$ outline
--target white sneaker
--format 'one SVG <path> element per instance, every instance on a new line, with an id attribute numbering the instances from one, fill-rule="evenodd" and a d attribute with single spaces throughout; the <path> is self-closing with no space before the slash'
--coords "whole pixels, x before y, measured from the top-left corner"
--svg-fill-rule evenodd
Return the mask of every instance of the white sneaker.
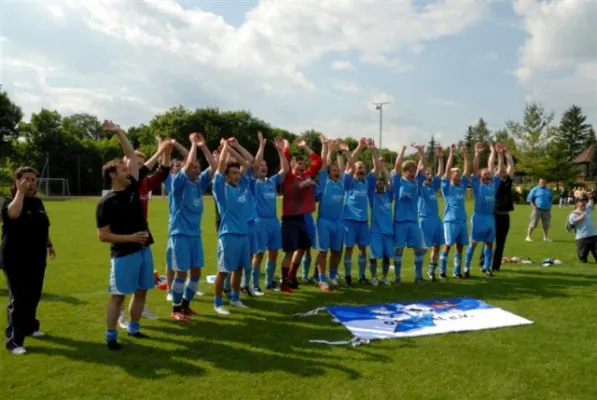
<path id="1" fill-rule="evenodd" d="M 371 281 L 371 284 L 374 286 L 378 286 L 379 284 L 379 280 L 375 277 L 373 277 Z"/>
<path id="2" fill-rule="evenodd" d="M 142 313 L 142 317 L 153 320 L 155 320 L 159 319 L 159 317 L 150 311 L 147 305 L 146 304 Z"/>
<path id="3" fill-rule="evenodd" d="M 525 239 L 525 241 L 529 242 L 533 242 L 532 241 L 531 237 L 527 236 Z"/>
<path id="4" fill-rule="evenodd" d="M 45 336 L 45 333 L 41 331 L 38 330 L 38 331 L 33 332 L 32 336 L 36 338 L 40 338 Z"/>
<path id="5" fill-rule="evenodd" d="M 544 242 L 552 242 L 552 240 L 551 239 L 546 237 L 546 238 L 543 239 Z"/>
<path id="6" fill-rule="evenodd" d="M 127 320 L 125 315 L 123 314 L 121 314 L 118 320 L 118 323 L 121 329 L 128 329 L 128 324 L 129 326 L 128 320 Z"/>
<path id="7" fill-rule="evenodd" d="M 170 293 L 168 293 L 166 297 L 167 302 L 172 302 L 172 294 Z"/>
<path id="8" fill-rule="evenodd" d="M 260 297 L 265 295 L 265 293 L 259 288 L 253 288 L 252 291 L 253 296 Z"/>
<path id="9" fill-rule="evenodd" d="M 11 353 L 15 355 L 22 355 L 26 354 L 27 351 L 26 350 L 24 347 L 18 347 L 11 350 Z"/>
<path id="10" fill-rule="evenodd" d="M 381 282 L 385 285 L 387 286 L 391 286 L 391 282 L 387 277 L 383 277 L 385 278 L 382 278 Z"/>
<path id="11" fill-rule="evenodd" d="M 241 308 L 250 308 L 247 306 L 239 300 L 235 301 L 230 301 L 230 305 Z"/>
<path id="12" fill-rule="evenodd" d="M 223 306 L 214 306 L 214 310 L 219 314 L 224 315 L 228 315 L 231 313 Z"/>
<path id="13" fill-rule="evenodd" d="M 196 291 L 195 296 L 204 296 L 205 294 L 205 293 L 200 291 Z"/>
<path id="14" fill-rule="evenodd" d="M 336 287 L 339 285 L 338 280 L 336 279 L 331 279 L 329 282 L 329 286 Z"/>

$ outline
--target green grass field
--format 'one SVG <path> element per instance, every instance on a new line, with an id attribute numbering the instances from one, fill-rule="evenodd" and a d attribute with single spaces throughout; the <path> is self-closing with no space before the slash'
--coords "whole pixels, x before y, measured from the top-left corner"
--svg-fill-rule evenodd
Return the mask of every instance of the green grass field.
<path id="1" fill-rule="evenodd" d="M 554 267 L 507 265 L 493 280 L 481 276 L 475 264 L 473 279 L 465 282 L 452 280 L 419 286 L 412 285 L 412 254 L 406 256 L 402 287 L 360 287 L 326 294 L 306 285 L 293 295 L 274 293 L 258 299 L 245 299 L 251 309 L 224 317 L 216 315 L 212 307 L 212 291 L 203 280 L 201 287 L 207 296 L 196 298 L 195 308 L 201 315 L 186 326 L 171 322 L 164 292 L 152 291 L 147 298 L 151 308 L 162 318 L 157 321 L 143 320 L 143 329 L 152 339 L 141 342 L 120 335 L 125 348 L 119 353 L 109 352 L 104 345 L 106 290 L 109 268 L 109 247 L 97 241 L 94 223 L 96 199 L 46 202 L 58 258 L 49 262 L 43 296 L 38 313 L 46 339 L 27 339 L 28 354 L 19 358 L 0 350 L 0 396 L 3 400 L 44 399 L 235 399 L 478 399 L 482 400 L 525 399 L 597 399 L 597 337 L 596 333 L 597 269 L 595 264 L 582 265 L 575 261 L 574 237 L 563 229 L 568 210 L 553 209 L 553 243 L 543 243 L 538 231 L 532 244 L 523 241 L 529 213 L 528 206 L 516 207 L 505 255 L 540 259 L 544 257 L 560 258 L 564 264 Z M 340 325 L 332 323 L 327 313 L 296 320 L 291 315 L 325 305 L 374 303 L 456 297 L 470 295 L 534 321 L 534 325 L 457 334 L 382 341 L 356 347 L 309 344 L 309 339 L 346 340 L 352 335 Z M 166 200 L 154 199 L 150 205 L 151 228 L 157 242 L 153 249 L 157 268 L 164 264 L 167 221 Z M 203 224 L 207 274 L 215 271 L 215 238 L 213 201 L 206 201 Z M 3 279 L 0 285 L 0 303 L 4 309 L 8 292 Z"/>

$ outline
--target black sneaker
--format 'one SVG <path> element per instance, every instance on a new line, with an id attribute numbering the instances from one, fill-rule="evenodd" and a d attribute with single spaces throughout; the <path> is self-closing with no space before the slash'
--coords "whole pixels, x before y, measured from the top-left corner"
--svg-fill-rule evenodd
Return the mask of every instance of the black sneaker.
<path id="1" fill-rule="evenodd" d="M 144 334 L 139 331 L 138 331 L 134 333 L 127 332 L 128 336 L 140 339 L 147 339 L 150 337 Z"/>
<path id="2" fill-rule="evenodd" d="M 278 282 L 274 281 L 273 281 L 266 285 L 266 289 L 269 290 L 278 291 L 280 290 Z"/>
<path id="3" fill-rule="evenodd" d="M 253 295 L 251 289 L 248 287 L 242 287 L 241 290 L 242 293 L 247 296 L 252 297 Z"/>
<path id="4" fill-rule="evenodd" d="M 345 279 L 345 283 L 346 287 L 351 288 L 352 286 L 352 277 L 350 276 L 346 276 Z"/>
<path id="5" fill-rule="evenodd" d="M 300 289 L 299 288 L 299 284 L 297 279 L 296 278 L 292 278 L 289 282 L 290 288 L 294 290 Z"/>
<path id="6" fill-rule="evenodd" d="M 106 343 L 109 350 L 116 351 L 121 350 L 122 348 L 122 346 L 116 341 L 118 340 L 112 340 Z"/>
<path id="7" fill-rule="evenodd" d="M 452 278 L 453 277 L 455 279 L 463 279 L 463 278 L 462 274 L 458 273 L 457 274 L 453 274 Z"/>
<path id="8" fill-rule="evenodd" d="M 430 281 L 434 282 L 436 281 L 436 277 L 435 273 L 429 272 L 427 273 L 429 274 L 427 274 Z"/>
<path id="9" fill-rule="evenodd" d="M 462 279 L 466 279 L 470 278 L 470 271 L 465 271 L 462 277 L 464 278 Z"/>
<path id="10" fill-rule="evenodd" d="M 449 279 L 448 278 L 446 274 L 447 273 L 441 273 L 440 275 L 440 279 L 445 280 Z"/>
<path id="11" fill-rule="evenodd" d="M 369 280 L 364 277 L 361 277 L 358 282 L 360 282 L 358 283 L 364 285 L 368 285 L 370 284 Z"/>

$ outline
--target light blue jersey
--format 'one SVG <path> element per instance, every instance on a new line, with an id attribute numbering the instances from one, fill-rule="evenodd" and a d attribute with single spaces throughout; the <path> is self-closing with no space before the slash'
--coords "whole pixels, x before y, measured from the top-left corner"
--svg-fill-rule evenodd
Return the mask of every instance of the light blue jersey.
<path id="1" fill-rule="evenodd" d="M 552 189 L 547 187 L 536 186 L 532 188 L 527 197 L 527 203 L 534 203 L 538 209 L 548 210 L 551 209 L 552 205 L 553 196 Z"/>
<path id="2" fill-rule="evenodd" d="M 181 169 L 177 174 L 171 177 L 169 196 L 170 203 L 169 207 L 171 213 L 170 217 L 169 230 L 170 235 L 201 236 L 201 222 L 203 210 L 203 194 L 210 184 L 210 177 L 209 170 L 205 170 L 199 175 L 198 179 L 193 182 L 187 174 Z"/>
<path id="3" fill-rule="evenodd" d="M 416 180 L 410 181 L 404 178 L 399 174 L 392 172 L 392 182 L 395 200 L 394 222 L 418 222 L 417 206 L 418 196 L 418 184 Z"/>
<path id="4" fill-rule="evenodd" d="M 467 222 L 467 216 L 465 206 L 465 196 L 470 180 L 469 178 L 465 177 L 461 178 L 459 185 L 453 185 L 449 179 L 444 177 L 441 180 L 441 191 L 445 201 L 444 218 L 444 222 Z"/>
<path id="5" fill-rule="evenodd" d="M 373 174 L 369 180 L 369 199 L 371 210 L 371 232 L 392 235 L 393 233 L 392 203 L 393 199 L 393 191 L 389 189 L 382 193 L 377 193 L 376 186 L 377 179 Z"/>
<path id="6" fill-rule="evenodd" d="M 497 192 L 501 179 L 498 175 L 494 175 L 490 184 L 485 184 L 481 182 L 481 178 L 475 175 L 472 179 L 472 189 L 475 202 L 474 207 L 474 213 L 493 217 L 495 206 L 495 201 Z"/>
<path id="7" fill-rule="evenodd" d="M 329 178 L 327 169 L 324 169 L 319 172 L 319 186 L 321 194 L 319 202 L 318 217 L 331 222 L 341 222 L 343 215 L 343 209 L 345 190 L 344 180 L 341 178 L 335 182 Z"/>
<path id="8" fill-rule="evenodd" d="M 592 204 L 587 204 L 586 208 L 584 212 L 586 215 L 582 221 L 576 222 L 574 221 L 583 213 L 576 210 L 571 213 L 568 219 L 569 224 L 573 226 L 576 230 L 575 239 L 577 240 L 597 236 L 597 231 L 594 224 L 592 214 L 593 208 L 594 208 Z"/>
<path id="9" fill-rule="evenodd" d="M 364 179 L 357 179 L 350 176 L 350 174 L 345 174 L 343 179 L 346 192 L 346 200 L 344 210 L 344 220 L 363 222 L 368 222 L 368 176 L 372 173 L 368 173 Z"/>
<path id="10" fill-rule="evenodd" d="M 247 170 L 246 176 L 241 175 L 239 182 L 239 187 L 245 188 L 248 201 L 247 215 L 246 220 L 248 222 L 254 222 L 257 218 L 255 193 L 256 187 L 256 179 L 252 173 L 252 167 Z"/>
<path id="11" fill-rule="evenodd" d="M 439 217 L 439 210 L 437 198 L 437 193 L 440 189 L 441 183 L 441 179 L 438 175 L 433 177 L 429 186 L 424 185 L 425 176 L 423 175 L 418 179 L 419 183 L 418 212 L 418 216 L 423 219 Z"/>
<path id="12" fill-rule="evenodd" d="M 173 173 L 170 173 L 166 178 L 163 183 L 166 192 L 168 196 L 168 204 L 169 222 L 172 217 L 173 213 L 173 212 L 172 189 L 171 191 L 172 180 L 173 176 L 177 174 Z"/>
<path id="13" fill-rule="evenodd" d="M 269 178 L 266 178 L 262 180 L 258 179 L 254 182 L 254 187 L 256 210 L 257 216 L 260 218 L 277 218 L 277 188 L 282 182 L 280 174 L 276 174 Z"/>
<path id="14" fill-rule="evenodd" d="M 218 171 L 214 176 L 213 183 L 213 192 L 219 212 L 221 217 L 220 228 L 218 233 L 219 237 L 229 234 L 244 235 L 248 235 L 248 228 L 247 219 L 249 203 L 247 187 L 248 183 L 246 179 L 240 179 L 237 187 L 232 186 L 227 183 L 223 174 Z"/>

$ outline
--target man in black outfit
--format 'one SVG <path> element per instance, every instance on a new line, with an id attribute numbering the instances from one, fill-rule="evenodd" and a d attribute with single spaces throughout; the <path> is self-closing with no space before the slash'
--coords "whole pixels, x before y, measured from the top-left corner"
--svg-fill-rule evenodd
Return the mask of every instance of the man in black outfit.
<path id="1" fill-rule="evenodd" d="M 510 217 L 509 213 L 514 210 L 512 191 L 513 178 L 515 171 L 514 162 L 512 157 L 507 148 L 500 144 L 496 144 L 496 150 L 499 157 L 505 157 L 507 167 L 505 173 L 501 176 L 502 180 L 498 188 L 496 195 L 494 214 L 496 229 L 496 233 L 495 248 L 493 253 L 492 268 L 492 272 L 500 271 L 507 236 L 510 226 Z M 481 251 L 480 266 L 484 266 L 484 255 Z"/>
<path id="2" fill-rule="evenodd" d="M 117 136 L 124 151 L 127 161 L 116 160 L 106 163 L 102 170 L 104 181 L 112 190 L 100 200 L 96 211 L 97 229 L 99 240 L 111 244 L 111 269 L 109 285 L 111 296 L 107 312 L 106 344 L 110 350 L 118 350 L 122 347 L 117 343 L 117 333 L 116 328 L 121 309 L 126 295 L 133 294 L 132 300 L 129 307 L 130 319 L 127 330 L 129 336 L 137 338 L 146 338 L 147 336 L 141 333 L 139 321 L 144 308 L 147 290 L 154 288 L 153 265 L 152 253 L 149 247 L 153 242 L 143 210 L 139 192 L 139 183 L 147 173 L 147 169 L 140 175 L 134 149 L 121 129 L 109 121 L 104 121 L 105 130 L 111 131 Z"/>

